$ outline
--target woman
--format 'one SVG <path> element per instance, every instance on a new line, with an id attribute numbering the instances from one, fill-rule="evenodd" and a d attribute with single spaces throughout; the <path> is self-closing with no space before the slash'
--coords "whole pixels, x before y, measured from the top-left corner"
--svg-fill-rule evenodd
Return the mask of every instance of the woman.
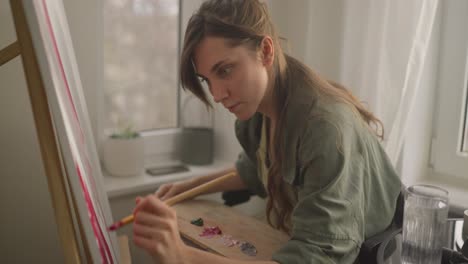
<path id="1" fill-rule="evenodd" d="M 193 15 L 187 26 L 181 61 L 181 81 L 184 86 L 208 105 L 207 95 L 201 83 L 206 84 L 215 102 L 220 103 L 237 117 L 236 135 L 244 150 L 233 169 L 238 177 L 209 192 L 248 189 L 263 197 L 267 197 L 267 217 L 270 224 L 288 233 L 291 238 L 267 263 L 356 263 L 361 243 L 367 238 L 382 231 L 391 224 L 401 183 L 379 142 L 378 137 L 383 137 L 380 121 L 368 111 L 342 86 L 325 80 L 299 61 L 283 52 L 265 5 L 256 0 L 212 0 L 202 4 L 198 12 Z M 158 263 L 242 263 L 185 246 L 180 240 L 174 211 L 160 201 L 227 173 L 223 172 L 179 183 L 163 185 L 156 194 L 141 198 L 135 210 L 134 239 L 136 244 L 149 252 Z"/>

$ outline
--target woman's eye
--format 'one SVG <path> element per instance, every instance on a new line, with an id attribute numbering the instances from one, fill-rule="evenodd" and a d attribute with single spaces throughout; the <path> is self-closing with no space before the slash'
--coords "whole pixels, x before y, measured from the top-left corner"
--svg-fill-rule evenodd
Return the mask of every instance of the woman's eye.
<path id="1" fill-rule="evenodd" d="M 223 78 L 227 77 L 231 72 L 232 70 L 232 66 L 227 66 L 229 67 L 225 67 L 219 70 L 218 75 Z"/>

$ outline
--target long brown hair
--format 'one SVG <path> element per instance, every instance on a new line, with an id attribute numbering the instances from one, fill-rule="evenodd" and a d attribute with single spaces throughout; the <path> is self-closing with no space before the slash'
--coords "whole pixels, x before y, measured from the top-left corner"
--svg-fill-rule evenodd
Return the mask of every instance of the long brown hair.
<path id="1" fill-rule="evenodd" d="M 210 106 L 206 93 L 197 77 L 193 63 L 194 50 L 204 37 L 210 36 L 217 37 L 223 37 L 232 47 L 243 45 L 253 50 L 257 51 L 260 47 L 261 42 L 266 35 L 271 37 L 275 48 L 273 70 L 274 81 L 273 92 L 276 107 L 277 122 L 274 139 L 275 149 L 273 155 L 273 162 L 269 171 L 267 191 L 268 192 L 267 211 L 267 220 L 272 226 L 271 215 L 276 215 L 276 227 L 289 233 L 289 223 L 294 205 L 294 200 L 287 195 L 286 187 L 280 175 L 282 167 L 281 161 L 285 159 L 285 148 L 281 140 L 284 134 L 284 114 L 289 102 L 289 91 L 291 87 L 310 87 L 318 97 L 323 96 L 347 103 L 367 124 L 375 126 L 376 134 L 383 139 L 383 127 L 381 122 L 370 112 L 344 87 L 336 83 L 330 82 L 322 78 L 301 62 L 288 55 L 283 51 L 275 29 L 273 25 L 266 5 L 258 0 L 211 0 L 203 3 L 197 12 L 193 14 L 187 25 L 181 58 L 180 75 L 182 87 L 189 90 L 206 104 Z"/>

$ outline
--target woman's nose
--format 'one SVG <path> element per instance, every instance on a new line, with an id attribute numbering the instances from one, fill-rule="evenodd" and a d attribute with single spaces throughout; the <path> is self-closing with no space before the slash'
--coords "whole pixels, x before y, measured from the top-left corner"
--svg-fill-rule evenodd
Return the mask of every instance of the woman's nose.
<path id="1" fill-rule="evenodd" d="M 226 89 L 223 85 L 212 84 L 211 91 L 213 98 L 213 100 L 217 103 L 221 102 L 230 95 L 229 94 L 227 87 Z"/>

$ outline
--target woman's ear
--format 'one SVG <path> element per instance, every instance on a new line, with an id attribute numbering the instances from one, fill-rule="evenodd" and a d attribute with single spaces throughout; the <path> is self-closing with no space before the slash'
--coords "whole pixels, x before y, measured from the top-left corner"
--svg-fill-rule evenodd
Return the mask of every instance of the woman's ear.
<path id="1" fill-rule="evenodd" d="M 269 66 L 273 65 L 274 59 L 274 48 L 273 41 L 270 36 L 265 36 L 262 41 L 261 44 L 260 49 L 261 47 L 261 54 L 262 62 L 264 66 Z"/>

